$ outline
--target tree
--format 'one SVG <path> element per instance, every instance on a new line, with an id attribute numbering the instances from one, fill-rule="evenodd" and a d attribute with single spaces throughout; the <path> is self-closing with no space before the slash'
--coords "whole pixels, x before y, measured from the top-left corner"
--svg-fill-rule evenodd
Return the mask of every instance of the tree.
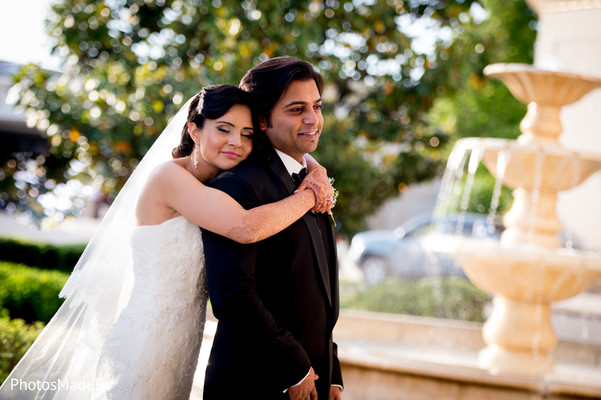
<path id="1" fill-rule="evenodd" d="M 438 96 L 428 114 L 429 126 L 443 130 L 444 134 L 452 138 L 443 151 L 446 159 L 457 139 L 465 137 L 493 137 L 515 139 L 520 134 L 519 123 L 526 113 L 528 107 L 516 99 L 501 82 L 484 76 L 483 71 L 487 65 L 495 63 L 521 63 L 532 64 L 534 56 L 534 44 L 536 37 L 536 16 L 523 0 L 500 1 L 484 0 L 482 4 L 483 9 L 479 12 L 471 14 L 472 18 L 463 22 L 454 41 L 450 44 L 439 42 L 436 54 L 436 61 L 439 71 L 426 75 L 424 80 L 433 80 L 440 83 L 439 87 L 443 87 L 442 95 Z M 468 211 L 483 213 L 488 212 L 494 186 L 495 180 L 482 165 L 477 171 Z M 499 207 L 501 213 L 508 208 L 512 200 L 510 190 L 503 186 Z"/>
<path id="2" fill-rule="evenodd" d="M 335 178 L 340 197 L 335 212 L 345 235 L 364 228 L 364 217 L 409 184 L 437 176 L 444 164 L 442 149 L 452 133 L 430 125 L 428 113 L 440 92 L 450 94 L 459 87 L 445 81 L 459 64 L 432 53 L 414 45 L 420 36 L 409 30 L 424 20 L 436 27 L 435 32 L 454 31 L 453 37 L 461 37 L 464 21 L 471 21 L 470 7 L 479 3 L 472 0 L 310 0 L 246 0 L 241 2 L 232 0 L 104 0 L 93 2 L 82 0 L 59 0 L 52 7 L 53 14 L 47 25 L 48 31 L 56 41 L 55 51 L 66 59 L 64 72 L 58 76 L 32 65 L 24 67 L 16 77 L 11 96 L 18 106 L 26 108 L 31 123 L 49 137 L 50 153 L 29 161 L 24 157 L 8 160 L 1 176 L 5 202 L 19 202 L 41 213 L 42 209 L 32 200 L 60 186 L 61 182 L 75 178 L 91 183 L 108 195 L 116 193 L 168 120 L 184 102 L 204 85 L 223 82 L 237 83 L 247 69 L 272 56 L 293 55 L 311 62 L 319 69 L 326 81 L 324 133 L 316 157 Z"/>

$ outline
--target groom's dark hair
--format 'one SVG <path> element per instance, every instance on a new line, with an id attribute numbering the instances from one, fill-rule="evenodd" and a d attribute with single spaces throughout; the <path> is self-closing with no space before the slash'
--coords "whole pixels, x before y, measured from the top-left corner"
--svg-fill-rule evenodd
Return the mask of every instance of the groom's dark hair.
<path id="1" fill-rule="evenodd" d="M 268 124 L 271 111 L 276 103 L 283 95 L 291 82 L 313 80 L 321 96 L 323 89 L 323 80 L 321 76 L 315 69 L 312 64 L 300 59 L 290 56 L 282 56 L 273 58 L 255 66 L 244 75 L 240 82 L 240 88 L 252 94 L 255 99 L 255 111 L 259 120 L 265 118 Z"/>

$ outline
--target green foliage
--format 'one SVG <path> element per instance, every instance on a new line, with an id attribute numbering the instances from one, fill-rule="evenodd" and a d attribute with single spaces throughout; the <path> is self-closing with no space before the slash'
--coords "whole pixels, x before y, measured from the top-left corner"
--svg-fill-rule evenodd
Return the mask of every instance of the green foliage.
<path id="1" fill-rule="evenodd" d="M 416 282 L 390 278 L 372 286 L 370 286 L 346 299 L 340 304 L 344 308 L 381 312 L 394 313 L 482 322 L 484 321 L 484 307 L 488 301 L 488 296 L 466 279 L 455 277 L 437 279 L 431 278 L 423 278 Z"/>
<path id="2" fill-rule="evenodd" d="M 7 237 L 0 237 L 0 256 L 3 261 L 9 261 L 43 269 L 57 270 L 70 273 L 73 269 L 85 248 L 86 244 L 78 244 L 56 245 L 45 243 Z"/>
<path id="3" fill-rule="evenodd" d="M 44 324 L 40 322 L 36 322 L 30 325 L 25 323 L 22 319 L 10 319 L 4 316 L 0 316 L 0 385 L 4 382 L 11 371 L 36 339 L 43 328 Z"/>
<path id="4" fill-rule="evenodd" d="M 57 271 L 48 271 L 7 262 L 0 262 L 0 309 L 7 309 L 11 318 L 21 318 L 28 322 L 40 321 L 48 322 L 58 309 L 64 300 L 57 296 L 68 278 L 68 274 Z"/>
<path id="5" fill-rule="evenodd" d="M 383 202 L 410 184 L 437 177 L 444 164 L 447 149 L 456 135 L 468 133 L 461 124 L 465 122 L 481 134 L 504 128 L 502 123 L 486 126 L 478 119 L 489 114 L 503 114 L 506 109 L 494 100 L 498 89 L 490 91 L 491 108 L 481 111 L 482 68 L 491 61 L 511 61 L 532 56 L 531 32 L 524 32 L 532 18 L 523 0 L 506 2 L 462 0 L 426 1 L 377 0 L 372 1 L 228 0 L 165 0 L 154 2 L 134 0 L 113 1 L 61 0 L 54 2 L 47 29 L 56 44 L 55 51 L 66 59 L 64 72 L 58 76 L 33 65 L 25 66 L 16 76 L 10 99 L 27 111 L 39 130 L 49 137 L 50 153 L 31 160 L 21 155 L 7 161 L 0 177 L 0 203 L 11 202 L 27 207 L 34 214 L 43 215 L 35 197 L 54 189 L 67 179 L 76 178 L 99 187 L 109 198 L 116 193 L 177 109 L 203 85 L 222 82 L 237 83 L 247 69 L 272 56 L 291 55 L 308 60 L 317 67 L 326 80 L 324 136 L 315 157 L 335 176 L 340 196 L 335 212 L 343 233 L 349 235 L 363 228 L 363 219 Z M 421 35 L 410 32 L 413 25 L 427 22 L 438 32 L 450 32 L 451 41 L 441 41 L 435 52 L 418 48 L 413 40 Z M 476 24 L 471 10 L 481 9 L 480 4 L 489 11 L 489 20 Z M 471 104 L 453 93 L 474 85 Z M 438 116 L 429 114 L 442 95 L 452 104 L 438 109 Z M 15 182 L 18 171 L 27 171 L 28 179 Z M 456 121 L 451 130 L 441 123 L 452 118 Z"/>

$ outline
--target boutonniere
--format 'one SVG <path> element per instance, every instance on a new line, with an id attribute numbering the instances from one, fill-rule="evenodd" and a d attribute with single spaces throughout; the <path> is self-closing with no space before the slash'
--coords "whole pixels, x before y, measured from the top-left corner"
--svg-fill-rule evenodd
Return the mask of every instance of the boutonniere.
<path id="1" fill-rule="evenodd" d="M 335 207 L 338 197 L 339 193 L 337 189 L 334 186 L 335 179 L 331 177 L 329 177 L 329 179 L 330 183 L 334 190 L 333 195 L 328 199 L 332 201 L 332 205 L 329 212 L 330 218 L 331 219 L 334 226 L 335 228 L 336 226 L 336 221 L 333 214 L 331 210 Z"/>

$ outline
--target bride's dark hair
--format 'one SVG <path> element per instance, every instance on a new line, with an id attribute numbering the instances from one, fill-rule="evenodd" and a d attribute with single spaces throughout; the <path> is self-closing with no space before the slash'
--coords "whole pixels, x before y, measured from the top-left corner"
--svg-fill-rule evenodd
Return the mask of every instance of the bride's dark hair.
<path id="1" fill-rule="evenodd" d="M 192 153 L 194 146 L 194 142 L 191 137 L 188 130 L 188 125 L 193 122 L 199 129 L 203 128 L 206 119 L 217 119 L 225 114 L 235 105 L 247 105 L 251 110 L 253 127 L 257 127 L 253 109 L 251 95 L 233 84 L 208 85 L 195 95 L 189 107 L 187 120 L 183 127 L 180 144 L 172 151 L 172 158 L 179 158 L 187 156 Z"/>

